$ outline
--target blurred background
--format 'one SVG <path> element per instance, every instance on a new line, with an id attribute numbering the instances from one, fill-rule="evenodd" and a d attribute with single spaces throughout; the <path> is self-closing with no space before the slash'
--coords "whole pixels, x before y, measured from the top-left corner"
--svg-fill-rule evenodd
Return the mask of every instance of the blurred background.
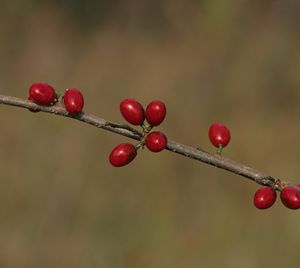
<path id="1" fill-rule="evenodd" d="M 54 86 L 59 93 L 68 87 L 77 87 L 85 94 L 85 110 L 117 123 L 123 123 L 118 107 L 121 100 L 130 97 L 135 98 L 145 105 L 153 99 L 161 99 L 167 104 L 168 112 L 166 119 L 159 129 L 178 142 L 215 151 L 208 141 L 207 132 L 211 122 L 220 121 L 229 126 L 232 132 L 232 140 L 224 155 L 276 177 L 300 183 L 299 149 L 300 121 L 300 2 L 291 0 L 284 1 L 210 0 L 187 1 L 179 0 L 106 0 L 98 1 L 68 0 L 62 1 L 0 0 L 0 94 L 27 98 L 29 85 L 42 80 Z M 1 105 L 0 171 L 0 267 L 18 268 L 23 267 L 131 267 L 157 268 L 202 267 L 299 267 L 300 225 L 300 212 L 285 209 L 278 199 L 273 207 L 265 211 L 258 211 L 252 204 L 253 194 L 259 186 L 246 179 L 166 151 L 158 154 L 141 151 L 133 163 L 123 168 L 112 168 L 106 160 L 113 147 L 129 139 L 75 121 L 40 113 L 34 114 L 22 109 Z"/>

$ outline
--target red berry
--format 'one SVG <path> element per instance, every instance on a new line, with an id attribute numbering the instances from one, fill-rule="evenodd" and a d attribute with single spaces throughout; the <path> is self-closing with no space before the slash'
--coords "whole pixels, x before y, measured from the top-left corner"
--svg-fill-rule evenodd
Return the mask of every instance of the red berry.
<path id="1" fill-rule="evenodd" d="M 145 117 L 145 114 L 143 106 L 140 103 L 133 99 L 124 99 L 120 104 L 120 111 L 125 120 L 132 124 L 133 125 L 142 125 L 144 121 Z"/>
<path id="2" fill-rule="evenodd" d="M 166 115 L 166 108 L 165 104 L 161 101 L 157 100 L 153 100 L 155 101 L 150 102 L 147 107 L 146 110 L 146 118 L 148 122 L 151 126 L 157 126 L 161 124 L 164 119 Z"/>
<path id="3" fill-rule="evenodd" d="M 137 150 L 135 146 L 129 143 L 124 143 L 120 144 L 113 149 L 109 156 L 109 160 L 112 165 L 116 167 L 120 167 L 128 164 L 135 158 L 137 154 Z"/>
<path id="4" fill-rule="evenodd" d="M 28 109 L 32 112 L 34 112 L 35 113 L 40 111 L 37 109 Z M 31 97 L 29 95 L 28 99 L 29 101 L 33 101 Z"/>
<path id="5" fill-rule="evenodd" d="M 145 142 L 146 146 L 150 151 L 155 152 L 159 152 L 166 148 L 167 143 L 167 139 L 166 135 L 161 132 L 157 131 L 153 131 L 147 135 Z"/>
<path id="6" fill-rule="evenodd" d="M 215 123 L 211 125 L 209 129 L 209 138 L 212 144 L 216 147 L 221 147 L 219 146 L 225 147 L 230 142 L 231 136 L 229 129 L 227 127 L 220 123 Z"/>
<path id="7" fill-rule="evenodd" d="M 299 209 L 300 207 L 300 191 L 299 191 L 295 188 L 292 186 L 284 188 L 281 192 L 280 195 L 280 197 L 282 202 L 287 208 L 294 209 Z"/>
<path id="8" fill-rule="evenodd" d="M 275 190 L 270 187 L 265 186 L 258 189 L 255 193 L 254 197 L 253 202 L 256 208 L 261 209 L 266 209 L 270 207 L 275 203 L 277 195 Z"/>
<path id="9" fill-rule="evenodd" d="M 74 88 L 70 88 L 68 89 L 67 89 L 63 97 L 65 107 L 68 112 L 72 114 L 80 113 L 82 111 L 84 104 L 84 98 L 82 94 L 78 89 Z"/>
<path id="10" fill-rule="evenodd" d="M 29 91 L 29 98 L 36 103 L 42 105 L 50 105 L 54 103 L 56 99 L 56 95 L 55 91 L 53 87 L 46 83 L 35 83 L 31 85 Z"/>

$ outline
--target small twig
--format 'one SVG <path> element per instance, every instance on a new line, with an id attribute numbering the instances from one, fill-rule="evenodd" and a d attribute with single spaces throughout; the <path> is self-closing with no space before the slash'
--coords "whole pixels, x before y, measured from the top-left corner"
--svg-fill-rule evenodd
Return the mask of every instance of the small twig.
<path id="1" fill-rule="evenodd" d="M 223 157 L 217 154 L 211 154 L 199 148 L 196 148 L 176 142 L 168 139 L 167 150 L 205 163 L 247 178 L 261 185 L 271 186 L 280 191 L 288 183 L 267 175 L 259 171 L 239 163 L 228 158 Z M 0 95 L 0 104 L 10 105 L 13 106 L 30 109 L 34 109 L 45 112 L 70 118 L 84 122 L 96 127 L 100 128 L 125 136 L 139 141 L 143 138 L 141 132 L 127 125 L 117 124 L 106 120 L 94 115 L 83 112 L 75 116 L 70 115 L 62 105 L 58 104 L 51 106 L 41 106 L 27 100 L 9 96 Z"/>

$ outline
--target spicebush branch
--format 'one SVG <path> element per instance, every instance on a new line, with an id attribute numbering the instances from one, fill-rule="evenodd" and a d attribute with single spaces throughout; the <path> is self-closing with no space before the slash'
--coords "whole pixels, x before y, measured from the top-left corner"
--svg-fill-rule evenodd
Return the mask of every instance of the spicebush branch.
<path id="1" fill-rule="evenodd" d="M 212 154 L 200 149 L 177 142 L 169 139 L 166 149 L 174 153 L 176 153 L 192 159 L 197 160 L 210 165 L 233 173 L 251 180 L 261 185 L 271 186 L 277 190 L 282 190 L 287 184 L 287 183 L 247 166 L 227 158 L 221 156 L 217 154 Z M 71 119 L 78 120 L 96 127 L 104 129 L 126 137 L 140 141 L 143 133 L 127 125 L 122 125 L 108 121 L 98 116 L 84 112 L 76 115 L 70 115 L 66 110 L 59 102 L 55 105 L 51 106 L 42 106 L 27 100 L 10 96 L 0 95 L 0 104 L 3 104 L 28 109 L 33 109 L 52 114 L 66 117 Z"/>

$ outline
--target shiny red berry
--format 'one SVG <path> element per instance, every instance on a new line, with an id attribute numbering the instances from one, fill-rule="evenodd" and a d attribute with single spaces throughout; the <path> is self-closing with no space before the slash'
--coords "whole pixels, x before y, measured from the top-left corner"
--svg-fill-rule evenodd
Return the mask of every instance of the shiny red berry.
<path id="1" fill-rule="evenodd" d="M 29 93 L 29 98 L 36 103 L 42 105 L 49 105 L 53 104 L 56 100 L 56 94 L 54 88 L 51 86 L 49 84 L 40 82 L 41 83 L 35 83 L 30 86 Z"/>
<path id="2" fill-rule="evenodd" d="M 124 166 L 128 164 L 135 158 L 137 154 L 137 150 L 135 146 L 129 143 L 124 143 L 120 144 L 113 149 L 109 156 L 109 160 L 111 164 L 112 165 L 116 167 L 120 167 Z"/>
<path id="3" fill-rule="evenodd" d="M 165 104 L 162 101 L 156 100 L 152 101 L 151 101 L 146 108 L 146 118 L 148 122 L 151 126 L 156 126 L 160 125 L 163 121 L 166 115 L 166 108 Z"/>
<path id="4" fill-rule="evenodd" d="M 74 88 L 70 88 L 68 89 L 67 89 L 63 97 L 65 107 L 68 112 L 72 114 L 80 113 L 82 111 L 84 104 L 84 98 L 82 94 L 78 89 Z"/>
<path id="5" fill-rule="evenodd" d="M 266 209 L 270 207 L 275 203 L 277 196 L 276 191 L 270 187 L 265 186 L 258 189 L 255 193 L 253 200 L 253 202 L 256 208 L 261 209 Z"/>
<path id="6" fill-rule="evenodd" d="M 147 135 L 145 140 L 145 144 L 148 149 L 153 152 L 159 152 L 166 148 L 167 143 L 167 139 L 166 135 L 161 132 L 157 131 L 152 131 L 154 132 L 151 132 Z"/>
<path id="7" fill-rule="evenodd" d="M 212 144 L 216 147 L 223 147 L 227 146 L 230 141 L 231 137 L 231 135 L 229 129 L 224 125 L 220 123 L 215 123 L 211 125 L 209 129 L 209 138 Z"/>
<path id="8" fill-rule="evenodd" d="M 287 208 L 294 209 L 299 209 L 300 207 L 300 191 L 295 188 L 292 187 L 294 186 L 290 186 L 285 188 L 281 191 L 280 196 L 282 202 Z"/>
<path id="9" fill-rule="evenodd" d="M 125 120 L 133 125 L 142 125 L 144 121 L 145 117 L 145 114 L 143 106 L 140 103 L 133 99 L 124 99 L 120 104 L 120 111 Z"/>

